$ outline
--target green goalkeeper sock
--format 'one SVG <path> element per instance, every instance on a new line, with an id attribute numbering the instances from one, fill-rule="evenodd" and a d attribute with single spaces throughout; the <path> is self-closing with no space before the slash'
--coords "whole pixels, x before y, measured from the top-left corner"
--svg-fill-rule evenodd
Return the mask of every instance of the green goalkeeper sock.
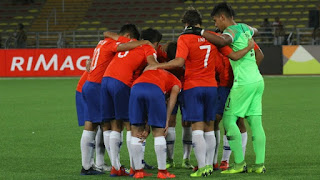
<path id="1" fill-rule="evenodd" d="M 262 124 L 262 120 L 261 116 L 249 116 L 247 119 L 252 131 L 252 139 L 253 143 L 254 151 L 256 155 L 256 164 L 263 164 L 265 160 L 265 154 L 266 138 L 264 130 Z"/>
<path id="2" fill-rule="evenodd" d="M 231 149 L 234 154 L 235 163 L 239 164 L 240 163 L 244 161 L 243 151 L 242 146 L 242 140 L 240 131 L 236 123 L 238 117 L 229 115 L 224 115 L 223 118 L 223 124 L 227 132 L 227 138 Z"/>

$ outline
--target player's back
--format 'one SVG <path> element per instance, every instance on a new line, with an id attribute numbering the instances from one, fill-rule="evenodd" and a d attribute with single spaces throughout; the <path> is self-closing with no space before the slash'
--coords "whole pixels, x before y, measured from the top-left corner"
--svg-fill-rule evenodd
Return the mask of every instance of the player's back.
<path id="1" fill-rule="evenodd" d="M 185 35 L 181 35 L 178 40 L 176 58 L 180 57 L 185 59 L 185 77 L 184 88 L 185 90 L 190 89 L 196 87 L 216 87 L 217 83 L 215 77 L 215 59 L 218 53 L 217 48 L 202 37 L 190 34 Z"/>
<path id="2" fill-rule="evenodd" d="M 134 81 L 133 85 L 139 83 L 144 83 L 142 82 L 154 84 L 161 88 L 161 89 L 164 93 L 165 94 L 171 90 L 171 89 L 174 85 L 178 85 L 181 89 L 181 83 L 177 77 L 169 72 L 165 70 L 159 69 L 155 70 L 150 70 L 146 71 L 135 81 Z"/>
<path id="3" fill-rule="evenodd" d="M 147 57 L 150 55 L 156 55 L 156 51 L 155 50 L 152 46 L 148 45 L 143 45 L 129 51 L 121 52 L 116 53 L 112 61 L 109 65 L 104 74 L 104 77 L 111 77 L 121 81 L 122 82 L 131 88 L 133 76 L 135 72 L 135 71 L 139 71 L 147 65 Z"/>
<path id="4" fill-rule="evenodd" d="M 88 73 L 88 78 L 87 80 L 91 82 L 101 83 L 102 78 L 105 71 L 107 67 L 113 58 L 115 54 L 117 51 L 118 42 L 112 39 L 108 38 L 105 39 L 100 41 L 94 50 L 92 61 L 89 74 Z M 130 39 L 124 37 L 120 37 L 119 40 L 121 42 L 128 42 Z"/>

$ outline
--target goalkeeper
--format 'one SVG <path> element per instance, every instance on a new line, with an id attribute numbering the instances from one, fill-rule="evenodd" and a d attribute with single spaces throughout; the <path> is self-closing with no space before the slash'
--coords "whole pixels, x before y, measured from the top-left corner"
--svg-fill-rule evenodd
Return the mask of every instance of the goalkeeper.
<path id="1" fill-rule="evenodd" d="M 225 171 L 221 173 L 239 173 L 247 171 L 247 167 L 243 155 L 241 141 L 241 135 L 236 123 L 236 122 L 239 117 L 247 119 L 252 131 L 253 146 L 256 157 L 255 165 L 248 169 L 249 172 L 264 173 L 266 170 L 264 165 L 265 157 L 265 151 L 266 139 L 264 130 L 262 124 L 262 97 L 264 89 L 264 80 L 260 73 L 256 63 L 254 50 L 252 49 L 243 57 L 236 61 L 231 60 L 230 62 L 234 73 L 234 82 L 226 103 L 224 112 L 223 121 L 224 126 L 227 132 L 227 137 L 232 151 L 234 152 L 235 164 Z M 212 16 L 216 26 L 224 33 L 221 37 L 207 32 L 200 28 L 194 27 L 190 27 L 186 28 L 184 34 L 195 34 L 200 35 L 207 39 L 210 42 L 219 47 L 230 45 L 235 52 L 247 46 L 249 39 L 251 39 L 256 30 L 245 24 L 234 22 L 233 18 L 234 12 L 231 6 L 224 2 L 215 6 L 211 15 Z"/>

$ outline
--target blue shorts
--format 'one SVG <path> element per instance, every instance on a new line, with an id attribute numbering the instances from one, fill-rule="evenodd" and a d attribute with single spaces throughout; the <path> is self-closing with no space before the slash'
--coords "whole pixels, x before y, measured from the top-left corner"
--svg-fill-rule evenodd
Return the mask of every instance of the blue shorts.
<path id="1" fill-rule="evenodd" d="M 227 87 L 218 87 L 218 91 L 217 89 L 218 94 L 217 107 L 217 114 L 222 115 L 223 115 L 225 104 L 226 101 L 230 92 L 231 88 Z"/>
<path id="2" fill-rule="evenodd" d="M 185 121 L 190 121 L 194 122 L 203 121 L 208 121 L 215 120 L 216 112 L 216 107 L 215 109 L 217 98 L 217 87 L 195 87 L 195 88 L 184 90 L 183 95 L 183 104 L 182 108 L 183 112 L 182 114 L 184 122 Z"/>
<path id="3" fill-rule="evenodd" d="M 92 82 L 88 81 L 87 80 L 83 86 L 82 91 L 83 102 L 84 108 L 84 121 L 89 121 L 93 123 L 100 123 L 102 122 L 100 109 L 101 99 L 101 84 L 99 83 Z"/>
<path id="4" fill-rule="evenodd" d="M 109 77 L 105 77 L 102 79 L 101 90 L 101 112 L 102 120 L 105 121 L 109 121 L 114 119 L 128 121 L 129 117 L 128 114 L 129 106 L 129 102 L 130 92 L 131 88 L 122 82 L 116 79 Z"/>
<path id="5" fill-rule="evenodd" d="M 161 128 L 165 128 L 166 124 L 166 107 L 165 96 L 161 89 L 157 86 L 153 84 L 149 83 L 138 83 L 133 86 L 131 90 L 130 100 L 129 105 L 129 116 L 130 124 L 135 125 L 140 125 L 145 124 L 145 117 L 148 116 L 148 125 Z"/>
<path id="6" fill-rule="evenodd" d="M 76 97 L 75 95 L 76 101 L 76 106 L 78 121 L 78 125 L 80 126 L 84 126 L 84 107 L 82 93 L 78 91 L 76 91 Z"/>

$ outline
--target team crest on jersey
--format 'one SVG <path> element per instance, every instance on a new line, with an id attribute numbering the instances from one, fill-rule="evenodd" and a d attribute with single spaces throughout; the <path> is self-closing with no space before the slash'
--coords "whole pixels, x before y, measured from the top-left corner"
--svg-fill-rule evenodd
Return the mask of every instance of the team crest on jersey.
<path id="1" fill-rule="evenodd" d="M 205 42 L 205 38 L 198 38 L 198 42 Z"/>

